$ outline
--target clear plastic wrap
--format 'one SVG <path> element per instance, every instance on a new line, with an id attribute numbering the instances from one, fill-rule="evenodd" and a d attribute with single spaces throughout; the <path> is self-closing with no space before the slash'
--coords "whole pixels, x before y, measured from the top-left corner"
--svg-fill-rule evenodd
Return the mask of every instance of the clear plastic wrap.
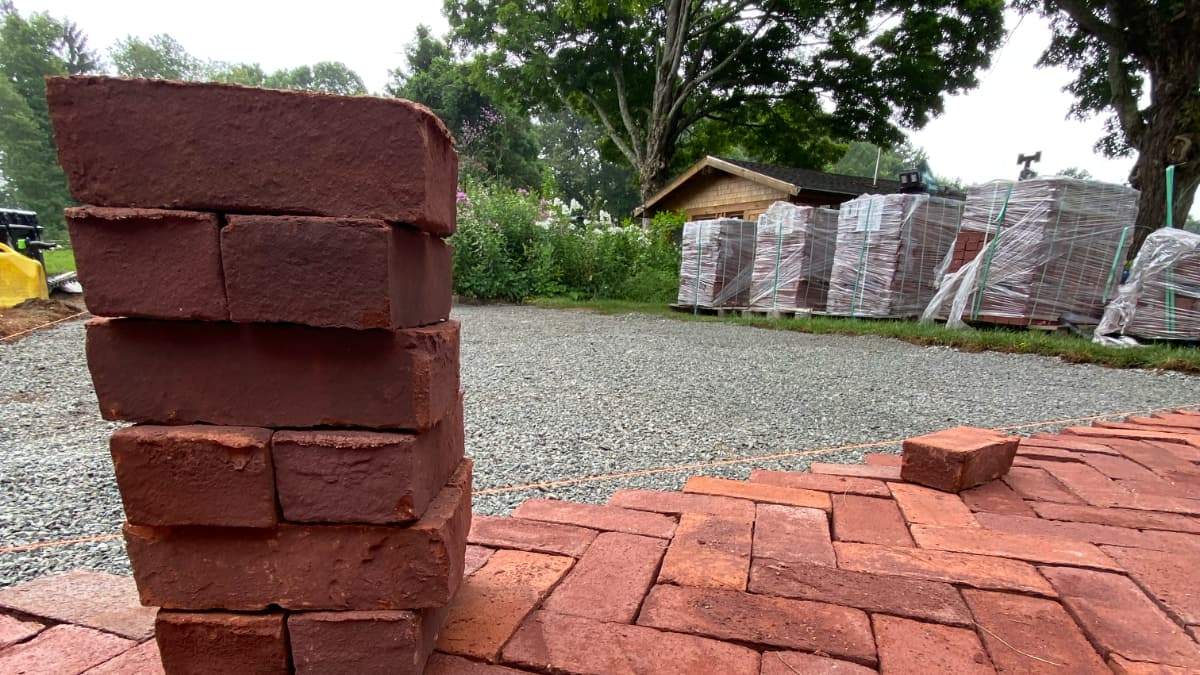
<path id="1" fill-rule="evenodd" d="M 789 310 L 825 310 L 837 234 L 838 210 L 796 205 L 781 201 L 773 203 L 760 218 L 758 223 L 749 307 L 760 309 Z"/>
<path id="2" fill-rule="evenodd" d="M 909 318 L 918 316 L 937 290 L 942 266 L 955 240 L 961 218 L 963 202 L 920 194 L 893 194 L 889 195 L 865 195 L 841 205 L 827 304 L 828 314 L 858 317 L 889 318 Z"/>
<path id="3" fill-rule="evenodd" d="M 1200 339 L 1200 234 L 1165 227 L 1150 234 L 1132 264 L 1128 278 L 1105 309 L 1102 319 L 1095 332 L 1098 341 L 1103 342 L 1106 337 L 1121 334 L 1149 339 Z"/>
<path id="4" fill-rule="evenodd" d="M 753 265 L 756 228 L 756 222 L 734 219 L 717 219 L 687 222 L 684 226 L 681 243 L 682 255 L 678 304 L 695 307 L 713 308 L 724 307 L 746 307 L 749 299 Z"/>
<path id="5" fill-rule="evenodd" d="M 1129 187 L 1063 177 L 1049 177 L 1018 181 L 995 181 L 969 189 L 958 242 L 945 264 L 946 272 L 940 288 L 922 315 L 922 321 L 945 318 L 949 327 L 961 327 L 968 321 L 1015 325 L 1058 324 L 1064 316 L 1075 322 L 1097 321 L 1119 282 L 1120 266 L 1130 245 L 1137 208 L 1138 192 Z"/>

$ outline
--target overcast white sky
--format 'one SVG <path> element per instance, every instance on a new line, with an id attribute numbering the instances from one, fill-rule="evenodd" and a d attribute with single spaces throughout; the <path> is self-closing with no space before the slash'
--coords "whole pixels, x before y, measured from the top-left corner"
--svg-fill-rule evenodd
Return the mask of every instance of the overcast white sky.
<path id="1" fill-rule="evenodd" d="M 338 0 L 334 2 L 259 0 L 210 0 L 186 3 L 175 0 L 15 0 L 22 14 L 45 10 L 57 17 L 71 18 L 87 33 L 91 45 L 104 53 L 113 42 L 128 35 L 144 37 L 168 32 L 195 56 L 226 61 L 258 62 L 268 70 L 327 60 L 343 61 L 362 77 L 371 91 L 381 91 L 388 78 L 387 70 L 401 65 L 403 48 L 420 22 L 432 27 L 436 35 L 449 29 L 441 13 L 442 0 Z M 928 150 L 934 172 L 971 183 L 1017 175 L 1016 154 L 1043 151 L 1043 162 L 1034 168 L 1046 175 L 1073 166 L 1087 169 L 1098 179 L 1125 184 L 1133 159 L 1109 160 L 1095 153 L 1091 147 L 1102 134 L 1101 119 L 1082 122 L 1065 119 L 1072 98 L 1060 90 L 1071 78 L 1067 71 L 1033 68 L 1050 35 L 1045 22 L 1030 16 L 1020 23 L 975 90 L 948 100 L 945 114 L 911 136 L 913 143 Z M 1200 214 L 1200 203 L 1192 214 Z"/>

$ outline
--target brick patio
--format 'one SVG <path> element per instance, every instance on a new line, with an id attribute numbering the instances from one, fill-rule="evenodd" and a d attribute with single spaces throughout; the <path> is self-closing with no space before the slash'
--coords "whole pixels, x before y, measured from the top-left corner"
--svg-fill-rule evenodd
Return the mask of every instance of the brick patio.
<path id="1" fill-rule="evenodd" d="M 1200 412 L 1180 411 L 1025 437 L 1007 477 L 955 495 L 901 482 L 897 456 L 871 455 L 863 466 L 814 465 L 811 473 L 754 471 L 749 482 L 693 476 L 680 493 L 622 489 L 604 506 L 530 499 L 507 518 L 475 516 L 467 558 L 468 578 L 458 592 L 427 675 L 718 673 L 745 674 L 954 672 L 961 673 L 1200 673 L 1200 585 L 1194 581 L 1200 565 Z M 80 571 L 0 591 L 0 673 L 161 673 L 151 635 L 155 610 L 139 607 L 132 579 Z"/>

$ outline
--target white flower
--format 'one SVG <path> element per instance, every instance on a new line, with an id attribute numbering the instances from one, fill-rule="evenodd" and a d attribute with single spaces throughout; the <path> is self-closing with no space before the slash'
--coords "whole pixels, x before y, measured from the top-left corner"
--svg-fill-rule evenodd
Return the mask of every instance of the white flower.
<path id="1" fill-rule="evenodd" d="M 583 209 L 582 205 L 576 200 L 573 197 L 570 202 L 570 212 L 579 211 Z"/>

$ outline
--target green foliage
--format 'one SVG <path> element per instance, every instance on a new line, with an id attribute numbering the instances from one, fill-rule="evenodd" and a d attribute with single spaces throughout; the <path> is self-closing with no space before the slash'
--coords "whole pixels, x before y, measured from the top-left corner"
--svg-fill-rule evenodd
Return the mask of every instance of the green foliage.
<path id="1" fill-rule="evenodd" d="M 634 184 L 635 172 L 624 163 L 605 156 L 601 149 L 605 139 L 605 132 L 590 119 L 569 109 L 539 113 L 536 129 L 541 143 L 541 156 L 548 167 L 557 192 L 569 201 L 573 199 L 584 205 L 588 211 L 597 212 L 601 209 L 624 216 L 631 213 L 641 202 Z"/>
<path id="2" fill-rule="evenodd" d="M 184 81 L 208 79 L 210 65 L 189 54 L 179 42 L 167 34 L 158 34 L 146 40 L 132 36 L 117 41 L 109 50 L 109 55 L 118 75 L 125 77 L 152 78 Z"/>
<path id="3" fill-rule="evenodd" d="M 901 171 L 916 168 L 923 161 L 928 161 L 928 154 L 922 149 L 913 147 L 907 140 L 893 148 L 885 149 L 879 154 L 879 147 L 873 144 L 864 142 L 852 142 L 846 152 L 838 162 L 829 167 L 828 171 L 840 174 L 867 177 L 875 176 L 877 156 L 879 158 L 878 175 L 882 179 L 897 180 Z"/>
<path id="4" fill-rule="evenodd" d="M 1093 180 L 1094 178 L 1092 174 L 1085 169 L 1073 166 L 1064 169 L 1053 175 L 1070 177 L 1081 180 Z"/>
<path id="5" fill-rule="evenodd" d="M 667 227 L 660 224 L 647 230 L 633 224 L 617 225 L 584 219 L 581 209 L 557 199 L 547 201 L 525 190 L 515 190 L 499 184 L 473 182 L 459 196 L 458 230 L 450 240 L 454 247 L 454 288 L 459 296 L 483 300 L 522 301 L 531 297 L 560 296 L 667 302 L 676 295 L 680 260 L 678 247 L 671 243 Z"/>
<path id="6" fill-rule="evenodd" d="M 59 273 L 76 271 L 76 265 L 73 250 L 69 248 L 59 248 L 44 251 L 43 256 L 45 267 L 45 271 L 48 276 L 52 276 Z"/>

